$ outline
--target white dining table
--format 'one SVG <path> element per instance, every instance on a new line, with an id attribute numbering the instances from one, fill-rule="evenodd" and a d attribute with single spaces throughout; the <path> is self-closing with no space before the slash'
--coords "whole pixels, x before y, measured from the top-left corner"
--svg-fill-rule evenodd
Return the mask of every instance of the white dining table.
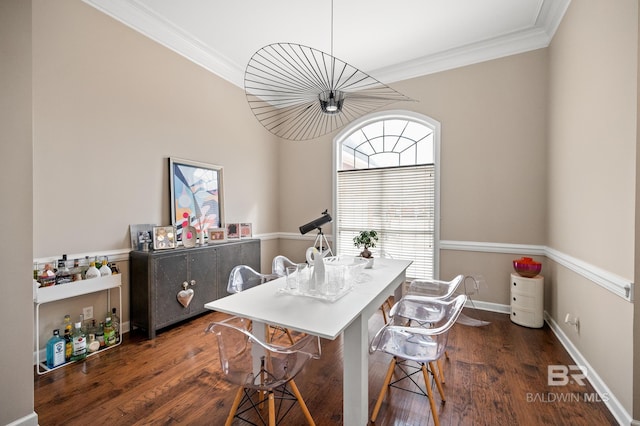
<path id="1" fill-rule="evenodd" d="M 265 330 L 259 323 L 279 326 L 333 340 L 343 334 L 343 424 L 347 426 L 362 426 L 368 424 L 368 351 L 369 341 L 368 320 L 380 307 L 389 296 L 394 295 L 397 301 L 402 295 L 402 284 L 406 277 L 406 270 L 412 262 L 404 260 L 376 258 L 372 269 L 364 269 L 354 281 L 353 288 L 339 299 L 331 302 L 308 296 L 289 294 L 280 290 L 286 285 L 286 278 L 280 278 L 249 289 L 205 304 L 205 308 L 250 319 L 254 322 L 254 330 Z"/>

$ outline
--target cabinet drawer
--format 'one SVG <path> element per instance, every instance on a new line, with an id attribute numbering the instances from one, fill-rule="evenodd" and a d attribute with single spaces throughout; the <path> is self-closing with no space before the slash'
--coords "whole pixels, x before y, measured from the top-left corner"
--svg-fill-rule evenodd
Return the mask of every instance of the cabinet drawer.
<path id="1" fill-rule="evenodd" d="M 528 295 L 536 297 L 537 295 L 541 294 L 543 290 L 543 286 L 542 282 L 536 282 L 538 281 L 530 282 L 524 281 L 512 278 L 511 283 L 511 293 L 517 293 L 523 295 Z"/>
<path id="2" fill-rule="evenodd" d="M 526 309 L 534 309 L 538 306 L 540 299 L 537 297 L 523 293 L 511 292 L 511 307 L 518 307 Z"/>
<path id="3" fill-rule="evenodd" d="M 544 322 L 543 317 L 541 312 L 537 312 L 532 310 L 525 309 L 512 306 L 511 321 L 517 324 L 529 327 L 537 328 L 542 327 Z"/>

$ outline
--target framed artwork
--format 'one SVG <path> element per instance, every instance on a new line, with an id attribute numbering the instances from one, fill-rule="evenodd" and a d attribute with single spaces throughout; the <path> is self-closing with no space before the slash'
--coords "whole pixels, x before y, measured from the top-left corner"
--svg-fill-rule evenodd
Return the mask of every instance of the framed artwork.
<path id="1" fill-rule="evenodd" d="M 176 241 L 182 241 L 182 230 L 187 226 L 194 226 L 197 232 L 207 234 L 208 228 L 221 228 L 224 221 L 223 168 L 219 166 L 170 157 L 169 163 L 171 220 L 176 229 Z"/>
<path id="2" fill-rule="evenodd" d="M 252 224 L 250 223 L 241 223 L 240 226 L 240 237 L 243 238 L 251 238 L 252 236 Z"/>
<path id="3" fill-rule="evenodd" d="M 225 229 L 223 228 L 211 228 L 207 231 L 209 231 L 208 237 L 209 243 L 217 243 L 224 242 L 225 240 Z"/>
<path id="4" fill-rule="evenodd" d="M 130 229 L 131 249 L 143 251 L 146 244 L 146 249 L 151 248 L 151 244 L 153 240 L 153 229 L 156 224 L 130 224 Z"/>
<path id="5" fill-rule="evenodd" d="M 176 248 L 176 234 L 174 226 L 157 226 L 153 228 L 153 236 L 154 250 L 171 249 Z"/>
<path id="6" fill-rule="evenodd" d="M 231 223 L 226 225 L 226 235 L 228 239 L 236 239 L 240 238 L 240 224 L 238 223 Z"/>

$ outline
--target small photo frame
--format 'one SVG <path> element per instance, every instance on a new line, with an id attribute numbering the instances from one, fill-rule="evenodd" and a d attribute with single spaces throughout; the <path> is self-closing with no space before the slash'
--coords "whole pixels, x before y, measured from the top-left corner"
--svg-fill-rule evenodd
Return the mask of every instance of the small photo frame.
<path id="1" fill-rule="evenodd" d="M 153 239 L 153 227 L 157 225 L 153 224 L 131 224 L 130 228 L 131 248 L 134 250 L 148 250 L 151 246 Z"/>
<path id="2" fill-rule="evenodd" d="M 230 223 L 226 225 L 226 235 L 227 239 L 239 239 L 240 237 L 240 224 L 238 223 Z"/>
<path id="3" fill-rule="evenodd" d="M 225 235 L 225 229 L 223 228 L 210 228 L 208 234 L 208 239 L 209 243 L 213 243 L 213 244 L 217 243 L 224 242 L 226 238 Z"/>
<path id="4" fill-rule="evenodd" d="M 250 223 L 241 223 L 240 226 L 240 238 L 252 238 L 252 224 Z"/>
<path id="5" fill-rule="evenodd" d="M 154 250 L 171 249 L 176 248 L 176 230 L 174 226 L 157 226 L 153 228 L 153 236 Z"/>

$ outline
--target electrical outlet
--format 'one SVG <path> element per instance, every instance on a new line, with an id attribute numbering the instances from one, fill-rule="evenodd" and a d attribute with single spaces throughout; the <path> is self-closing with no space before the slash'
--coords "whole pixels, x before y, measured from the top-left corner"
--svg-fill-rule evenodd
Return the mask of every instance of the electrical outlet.
<path id="1" fill-rule="evenodd" d="M 83 310 L 83 316 L 85 320 L 92 319 L 93 317 L 93 306 L 88 306 L 90 307 L 84 307 Z"/>

